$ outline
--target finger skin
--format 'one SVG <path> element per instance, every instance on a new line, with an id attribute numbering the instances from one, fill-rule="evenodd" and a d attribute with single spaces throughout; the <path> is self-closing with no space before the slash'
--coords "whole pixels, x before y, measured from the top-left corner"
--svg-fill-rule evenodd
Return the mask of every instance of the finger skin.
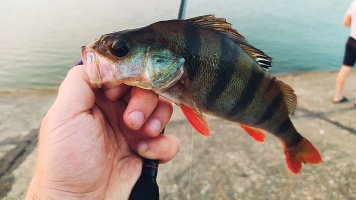
<path id="1" fill-rule="evenodd" d="M 135 151 L 141 156 L 145 158 L 152 159 L 158 159 L 161 163 L 165 163 L 169 161 L 176 155 L 180 148 L 180 142 L 178 138 L 174 136 L 170 135 L 159 135 L 159 136 L 151 138 L 144 138 L 141 140 L 137 141 L 136 145 L 135 146 Z"/>
<path id="2" fill-rule="evenodd" d="M 94 103 L 95 97 L 93 91 L 97 89 L 97 87 L 91 83 L 85 69 L 84 65 L 79 65 L 70 70 L 61 85 L 58 92 L 57 101 L 65 105 L 73 110 L 72 108 L 76 108 L 71 112 L 76 112 L 85 111 L 91 109 Z M 66 107 L 62 105 L 58 105 L 64 108 L 61 109 L 65 109 Z"/>
<path id="3" fill-rule="evenodd" d="M 104 90 L 104 95 L 105 93 L 106 98 L 112 101 L 116 101 L 120 99 L 123 96 L 129 92 L 130 92 L 131 87 L 123 84 L 120 85 L 112 88 L 111 88 Z"/>
<path id="4" fill-rule="evenodd" d="M 70 70 L 61 85 L 59 89 L 57 97 L 55 101 L 50 109 L 46 115 L 44 120 L 52 125 L 53 130 L 60 126 L 65 124 L 79 114 L 84 112 L 88 112 L 93 106 L 95 102 L 95 95 L 93 91 L 97 89 L 97 87 L 91 83 L 85 69 L 84 65 L 78 65 Z"/>
<path id="5" fill-rule="evenodd" d="M 125 124 L 131 129 L 134 130 L 140 130 L 143 125 L 148 117 L 149 117 L 156 107 L 158 103 L 158 95 L 154 93 L 151 91 L 133 87 L 131 90 L 131 97 L 124 114 L 124 120 Z"/>
<path id="6" fill-rule="evenodd" d="M 143 130 L 147 136 L 154 137 L 159 135 L 159 134 L 166 125 L 170 119 L 171 116 L 173 112 L 173 108 L 172 103 L 160 97 L 156 108 L 152 113 L 143 126 Z"/>

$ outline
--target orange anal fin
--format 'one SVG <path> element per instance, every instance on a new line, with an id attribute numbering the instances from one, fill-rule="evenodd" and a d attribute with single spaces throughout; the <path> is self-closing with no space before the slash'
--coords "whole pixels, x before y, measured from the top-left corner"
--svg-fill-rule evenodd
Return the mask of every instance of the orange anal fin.
<path id="1" fill-rule="evenodd" d="M 266 136 L 261 129 L 252 127 L 242 124 L 240 124 L 241 128 L 245 131 L 253 138 L 257 141 L 260 142 L 264 142 L 264 140 Z"/>
<path id="2" fill-rule="evenodd" d="M 288 167 L 294 174 L 297 174 L 300 170 L 302 166 L 302 163 L 307 164 L 307 163 L 316 164 L 322 162 L 322 158 L 317 150 L 307 139 L 303 138 L 303 139 L 300 143 L 293 147 L 289 148 L 284 147 L 286 148 L 284 150 Z"/>
<path id="3" fill-rule="evenodd" d="M 192 126 L 200 133 L 205 136 L 211 136 L 208 125 L 208 123 L 202 116 L 197 113 L 192 109 L 188 107 L 183 105 L 179 105 L 182 111 Z"/>

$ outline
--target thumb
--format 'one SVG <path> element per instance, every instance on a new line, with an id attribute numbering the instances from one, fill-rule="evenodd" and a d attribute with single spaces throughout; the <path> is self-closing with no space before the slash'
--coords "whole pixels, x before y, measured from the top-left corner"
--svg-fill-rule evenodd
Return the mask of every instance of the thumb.
<path id="1" fill-rule="evenodd" d="M 90 110 L 94 106 L 95 98 L 94 90 L 98 88 L 95 85 L 91 83 L 85 69 L 85 66 L 79 65 L 70 70 L 61 85 L 59 89 L 57 97 L 55 101 L 50 110 L 55 116 L 60 117 L 65 119 L 56 119 L 62 121 L 66 121 L 81 113 Z"/>

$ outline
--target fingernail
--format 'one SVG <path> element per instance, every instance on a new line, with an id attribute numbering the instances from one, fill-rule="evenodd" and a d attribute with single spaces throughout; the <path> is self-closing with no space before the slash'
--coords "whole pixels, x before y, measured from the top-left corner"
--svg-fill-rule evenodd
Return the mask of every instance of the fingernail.
<path id="1" fill-rule="evenodd" d="M 154 132 L 157 133 L 159 132 L 161 128 L 161 124 L 159 120 L 157 119 L 151 119 L 147 124 L 150 129 Z"/>
<path id="2" fill-rule="evenodd" d="M 131 124 L 132 125 L 138 128 L 142 128 L 141 127 L 144 122 L 144 117 L 143 113 L 138 111 L 133 111 L 135 112 L 131 112 L 128 116 L 128 118 Z"/>
<path id="3" fill-rule="evenodd" d="M 148 145 L 146 141 L 141 141 L 138 145 L 138 152 L 143 153 L 147 151 L 148 147 Z"/>

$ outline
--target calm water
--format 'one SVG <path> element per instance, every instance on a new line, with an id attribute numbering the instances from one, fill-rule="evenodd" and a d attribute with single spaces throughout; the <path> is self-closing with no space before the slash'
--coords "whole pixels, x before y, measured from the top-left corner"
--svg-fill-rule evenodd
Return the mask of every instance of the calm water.
<path id="1" fill-rule="evenodd" d="M 98 36 L 108 32 L 144 26 L 156 21 L 176 18 L 181 0 L 132 0 L 128 1 L 120 0 L 107 0 L 102 2 L 91 0 L 18 0 L 16 1 L 2 1 L 0 9 L 0 90 L 56 87 L 60 84 L 69 69 L 76 61 L 80 59 L 79 48 L 83 45 L 88 43 Z M 342 60 L 344 44 L 350 30 L 341 25 L 342 18 L 351 0 L 297 0 L 293 1 L 287 0 L 188 0 L 186 18 L 207 14 L 214 14 L 219 17 L 224 17 L 252 44 L 273 57 L 273 66 L 270 73 L 284 73 L 329 70 L 337 70 Z"/>

